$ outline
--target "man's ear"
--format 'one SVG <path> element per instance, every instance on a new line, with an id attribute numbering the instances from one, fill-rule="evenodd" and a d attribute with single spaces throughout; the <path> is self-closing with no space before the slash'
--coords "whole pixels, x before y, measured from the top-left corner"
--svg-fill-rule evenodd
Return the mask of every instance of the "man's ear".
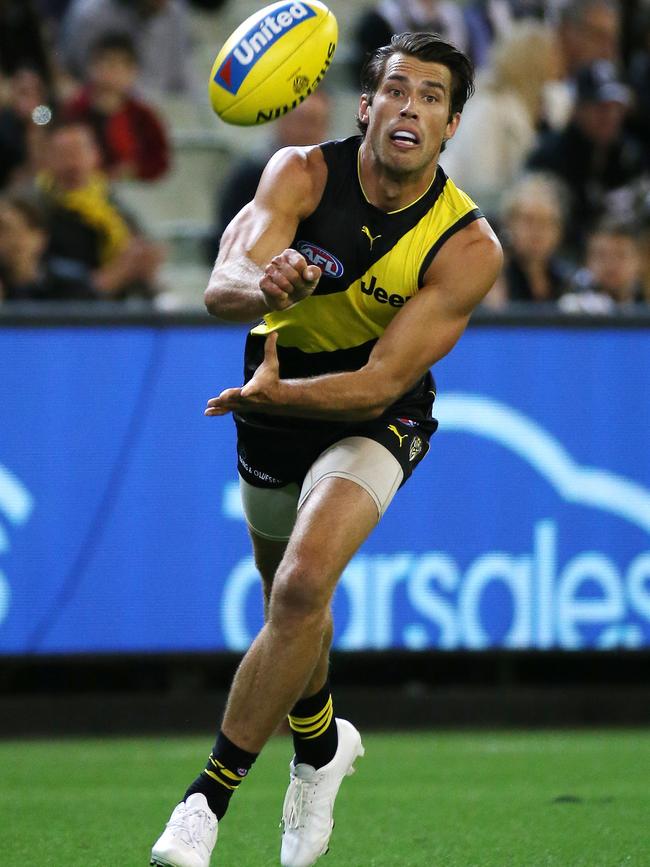
<path id="1" fill-rule="evenodd" d="M 366 93 L 362 93 L 360 98 L 358 116 L 360 121 L 365 124 L 369 123 L 369 111 L 371 104 L 371 100 Z"/>
<path id="2" fill-rule="evenodd" d="M 454 135 L 460 123 L 461 117 L 461 112 L 456 112 L 448 123 L 445 134 L 444 139 L 445 142 L 451 139 Z"/>

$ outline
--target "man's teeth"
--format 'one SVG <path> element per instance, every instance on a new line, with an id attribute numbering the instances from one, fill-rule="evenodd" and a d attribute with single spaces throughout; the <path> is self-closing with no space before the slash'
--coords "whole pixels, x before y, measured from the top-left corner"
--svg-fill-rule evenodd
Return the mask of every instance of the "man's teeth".
<path id="1" fill-rule="evenodd" d="M 413 133 L 405 131 L 398 131 L 393 134 L 392 138 L 395 140 L 399 140 L 404 141 L 415 143 L 417 142 L 417 138 Z"/>

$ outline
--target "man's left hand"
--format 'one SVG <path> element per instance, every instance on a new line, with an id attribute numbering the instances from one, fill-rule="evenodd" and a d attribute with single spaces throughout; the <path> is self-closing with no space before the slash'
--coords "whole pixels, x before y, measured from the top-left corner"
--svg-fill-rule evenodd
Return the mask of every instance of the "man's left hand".
<path id="1" fill-rule="evenodd" d="M 204 415 L 209 416 L 221 416 L 233 411 L 262 409 L 268 411 L 279 405 L 280 389 L 279 364 L 276 347 L 277 341 L 277 332 L 272 332 L 268 337 L 265 343 L 264 359 L 250 380 L 242 388 L 230 388 L 225 390 L 217 397 L 208 400 Z"/>

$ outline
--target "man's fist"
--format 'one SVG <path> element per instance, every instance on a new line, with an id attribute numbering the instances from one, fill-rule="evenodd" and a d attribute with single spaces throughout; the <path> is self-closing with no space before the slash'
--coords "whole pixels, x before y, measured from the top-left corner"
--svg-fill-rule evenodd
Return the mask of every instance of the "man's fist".
<path id="1" fill-rule="evenodd" d="M 303 256 L 294 249 L 286 249 L 280 254 L 274 257 L 264 270 L 264 274 L 259 283 L 260 288 L 264 295 L 266 303 L 270 310 L 284 310 L 312 294 L 318 284 L 322 272 L 320 268 L 314 265 L 309 265 Z"/>

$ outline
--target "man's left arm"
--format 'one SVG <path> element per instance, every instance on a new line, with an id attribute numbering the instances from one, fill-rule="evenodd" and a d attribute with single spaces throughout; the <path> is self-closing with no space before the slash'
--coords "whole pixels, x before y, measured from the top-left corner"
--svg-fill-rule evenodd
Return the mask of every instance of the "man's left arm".
<path id="1" fill-rule="evenodd" d="M 243 387 L 227 389 L 209 401 L 204 414 L 211 416 L 223 415 L 232 411 L 254 411 L 286 416 L 353 421 L 377 418 L 396 400 L 411 388 L 428 369 L 450 351 L 463 333 L 472 312 L 496 281 L 502 262 L 501 246 L 485 220 L 481 219 L 469 225 L 450 238 L 438 253 L 425 276 L 423 288 L 398 313 L 377 342 L 366 364 L 357 371 L 327 374 L 310 378 L 280 380 L 276 348 L 277 336 L 273 334 L 267 338 L 264 360 L 250 381 Z"/>

